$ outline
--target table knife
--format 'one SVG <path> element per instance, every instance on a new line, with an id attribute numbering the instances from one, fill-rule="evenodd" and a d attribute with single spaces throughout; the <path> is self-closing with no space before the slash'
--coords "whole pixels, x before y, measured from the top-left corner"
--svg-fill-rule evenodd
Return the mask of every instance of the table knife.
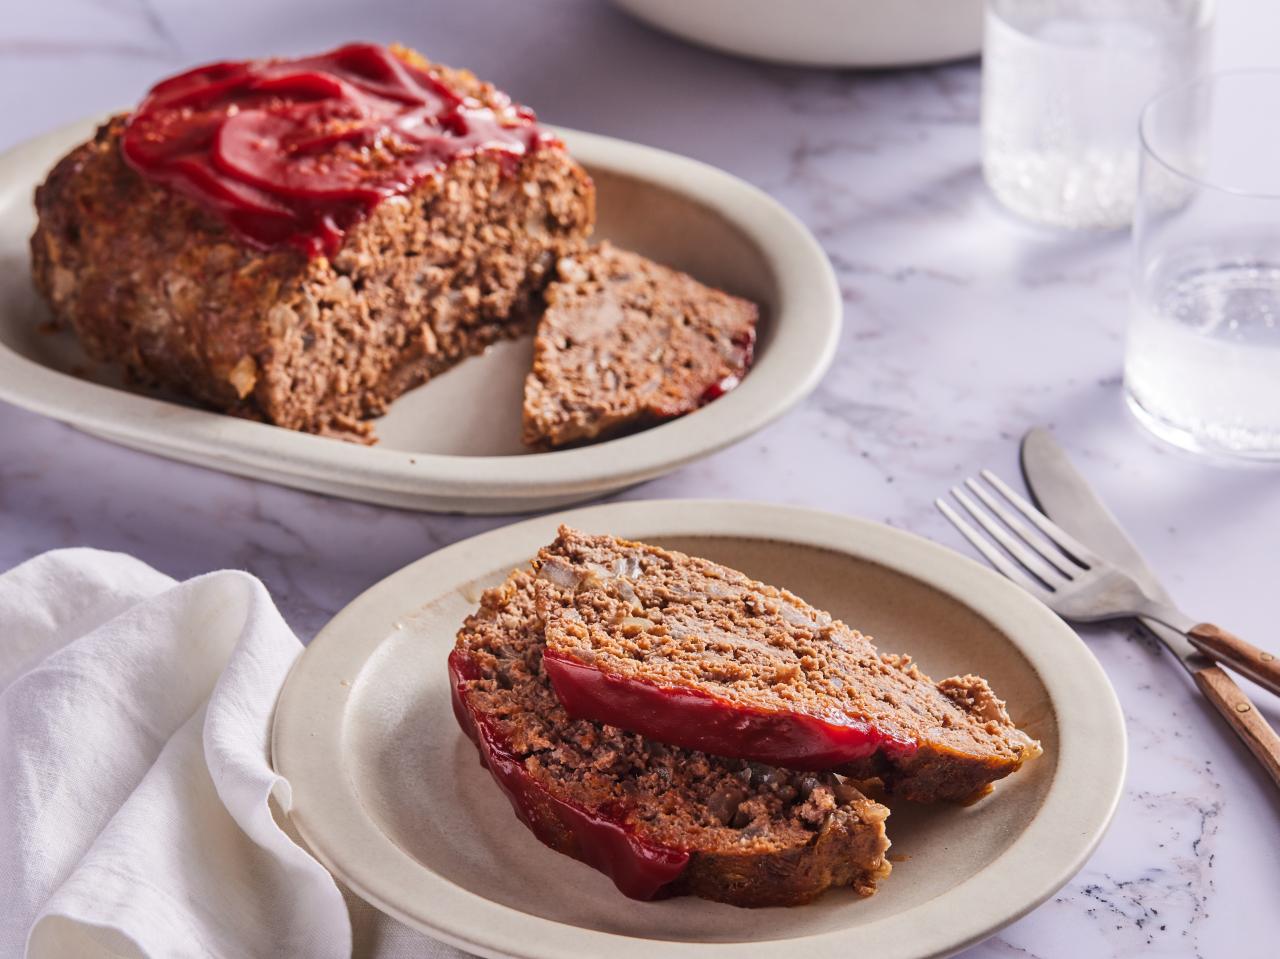
<path id="1" fill-rule="evenodd" d="M 1096 495 L 1046 429 L 1034 428 L 1024 436 L 1021 447 L 1021 465 L 1025 480 L 1037 505 L 1057 524 L 1108 561 L 1135 579 L 1150 595 L 1172 606 L 1176 605 L 1110 511 Z M 1179 632 L 1144 618 L 1141 623 L 1177 657 L 1201 690 L 1272 777 L 1280 785 L 1280 766 L 1274 758 L 1280 754 L 1280 738 L 1232 678 Z"/>

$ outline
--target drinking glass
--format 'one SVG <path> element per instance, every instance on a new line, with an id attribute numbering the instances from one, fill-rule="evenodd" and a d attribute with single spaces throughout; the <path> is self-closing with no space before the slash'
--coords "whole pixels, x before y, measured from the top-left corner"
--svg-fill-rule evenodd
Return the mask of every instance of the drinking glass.
<path id="1" fill-rule="evenodd" d="M 1158 435 L 1184 448 L 1217 454 L 1280 460 L 1280 70 L 1222 73 L 1171 89 L 1153 99 L 1142 114 L 1140 184 L 1134 230 L 1133 312 L 1128 333 L 1125 362 L 1125 389 L 1128 402 L 1140 420 Z"/>
<path id="2" fill-rule="evenodd" d="M 1195 77 L 1206 68 L 1213 11 L 1213 0 L 987 0 L 983 62 L 982 125 L 984 175 L 995 196 L 1012 211 L 1032 221 L 1073 228 L 1115 228 L 1128 226 L 1133 215 L 1139 153 L 1134 130 L 1144 103 L 1170 83 Z"/>

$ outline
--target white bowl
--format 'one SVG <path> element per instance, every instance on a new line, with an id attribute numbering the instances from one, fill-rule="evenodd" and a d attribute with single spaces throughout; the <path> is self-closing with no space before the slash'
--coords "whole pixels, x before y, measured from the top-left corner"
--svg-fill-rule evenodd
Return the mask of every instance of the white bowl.
<path id="1" fill-rule="evenodd" d="M 701 45 L 749 57 L 802 66 L 847 67 L 896 67 L 949 61 L 976 55 L 981 49 L 984 0 L 720 0 L 615 0 L 616 4 L 651 25 Z"/>

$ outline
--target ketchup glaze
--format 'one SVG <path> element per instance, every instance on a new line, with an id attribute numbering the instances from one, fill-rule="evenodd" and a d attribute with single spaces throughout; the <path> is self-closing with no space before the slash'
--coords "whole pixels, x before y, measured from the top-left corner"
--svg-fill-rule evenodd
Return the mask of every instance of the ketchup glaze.
<path id="1" fill-rule="evenodd" d="M 291 244 L 309 256 L 334 255 L 347 232 L 383 200 L 406 192 L 459 157 L 492 150 L 513 163 L 551 139 L 537 124 L 533 112 L 503 99 L 495 110 L 472 98 L 464 98 L 430 74 L 379 45 L 355 43 L 313 57 L 213 63 L 173 77 L 156 85 L 126 122 L 121 148 L 126 162 L 144 177 L 180 192 L 219 216 L 241 239 L 261 249 Z"/>
<path id="2" fill-rule="evenodd" d="M 764 710 L 733 703 L 698 690 L 658 685 L 603 671 L 557 651 L 546 650 L 542 661 L 558 698 L 571 717 L 610 724 L 662 742 L 724 756 L 813 771 L 828 769 L 881 752 L 892 761 L 908 758 L 917 751 L 917 743 L 883 731 L 864 719 L 844 715 L 836 721 L 800 713 Z"/>
<path id="3" fill-rule="evenodd" d="M 541 842 L 582 861 L 607 875 L 625 896 L 646 901 L 668 895 L 667 886 L 684 872 L 690 853 L 644 840 L 626 822 L 626 808 L 620 804 L 594 809 L 554 796 L 544 785 L 529 774 L 502 735 L 489 722 L 469 709 L 462 694 L 467 682 L 478 677 L 479 673 L 465 652 L 455 649 L 448 656 L 452 706 L 458 723 L 479 748 L 481 761 L 506 795 L 518 817 Z"/>
<path id="4" fill-rule="evenodd" d="M 723 396 L 739 385 L 741 381 L 741 375 L 735 374 L 730 374 L 707 387 L 700 398 L 700 404 L 705 405 Z M 733 338 L 733 345 L 741 351 L 743 375 L 750 369 L 754 361 L 754 356 L 756 341 L 755 329 L 749 329 Z"/>

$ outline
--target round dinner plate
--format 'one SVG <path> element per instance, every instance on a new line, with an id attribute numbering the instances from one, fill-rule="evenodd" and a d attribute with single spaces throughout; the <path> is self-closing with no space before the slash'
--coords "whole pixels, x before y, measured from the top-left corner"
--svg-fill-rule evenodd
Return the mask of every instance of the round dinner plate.
<path id="1" fill-rule="evenodd" d="M 596 182 L 598 216 L 594 239 L 613 241 L 761 305 L 755 364 L 737 388 L 694 413 L 632 435 L 575 449 L 533 453 L 520 444 L 523 381 L 532 361 L 532 338 L 500 343 L 400 397 L 375 425 L 381 442 L 373 448 L 198 409 L 171 396 L 128 388 L 114 369 L 89 363 L 70 332 L 50 333 L 47 310 L 31 284 L 28 241 L 36 224 L 31 195 L 56 160 L 92 134 L 98 120 L 87 120 L 0 154 L 0 398 L 124 445 L 230 472 L 341 497 L 414 509 L 475 513 L 503 513 L 546 509 L 599 496 L 662 474 L 741 440 L 790 409 L 815 387 L 832 360 L 841 327 L 841 298 L 831 265 L 814 237 L 791 213 L 764 192 L 714 167 L 664 151 L 594 134 L 556 130 Z"/>
<path id="2" fill-rule="evenodd" d="M 792 507 L 724 501 L 650 501 L 613 504 L 530 520 L 458 543 L 411 564 L 366 591 L 333 619 L 303 653 L 281 692 L 273 732 L 273 764 L 292 784 L 291 820 L 317 857 L 357 894 L 409 925 L 480 955 L 558 959 L 571 956 L 678 957 L 801 955 L 814 959 L 847 959 L 851 951 L 881 959 L 920 959 L 948 955 L 1016 919 L 1050 896 L 1080 868 L 1110 821 L 1122 787 L 1127 743 L 1119 704 L 1100 666 L 1079 638 L 1048 609 L 994 573 L 932 542 L 876 523 Z M 1043 743 L 1045 753 L 973 806 L 891 804 L 892 874 L 868 900 L 840 888 L 803 907 L 749 910 L 688 898 L 645 903 L 627 900 L 597 871 L 542 846 L 518 821 L 452 716 L 445 659 L 464 617 L 476 607 L 481 592 L 553 539 L 560 522 L 685 550 L 738 568 L 756 578 L 791 590 L 877 638 L 885 650 L 910 652 L 933 677 L 976 671 L 989 679 L 1020 725 Z"/>

